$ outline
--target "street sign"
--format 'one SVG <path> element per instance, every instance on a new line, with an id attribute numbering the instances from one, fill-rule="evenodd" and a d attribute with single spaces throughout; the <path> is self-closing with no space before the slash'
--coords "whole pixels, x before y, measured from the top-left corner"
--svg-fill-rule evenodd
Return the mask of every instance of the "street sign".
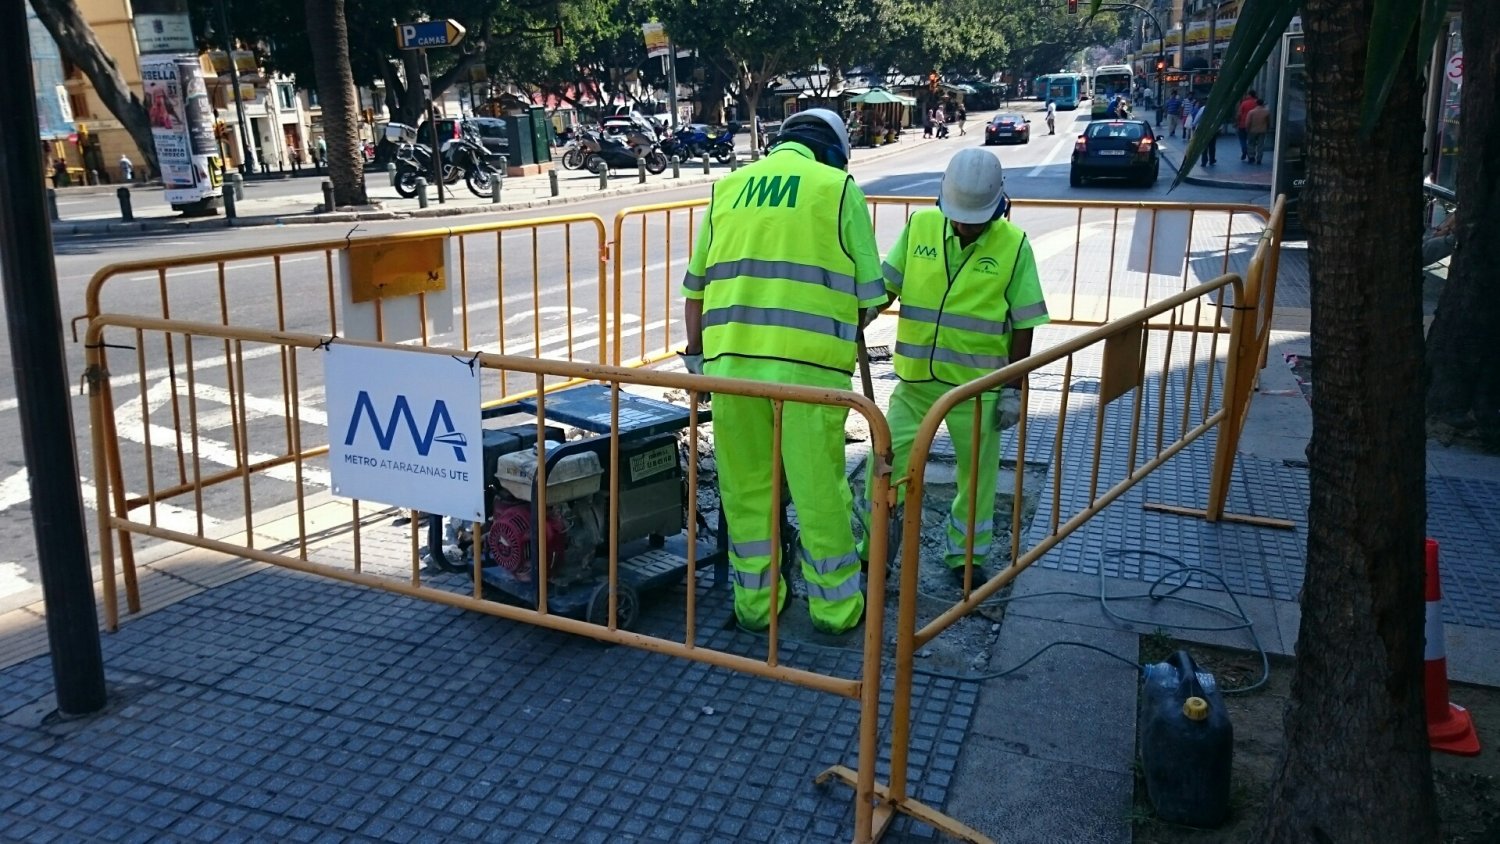
<path id="1" fill-rule="evenodd" d="M 418 49 L 434 47 L 451 47 L 461 42 L 466 34 L 465 28 L 452 19 L 417 22 L 396 25 L 398 49 Z"/>
<path id="2" fill-rule="evenodd" d="M 669 55 L 671 51 L 668 38 L 663 25 L 657 22 L 641 24 L 648 57 L 656 57 Z"/>

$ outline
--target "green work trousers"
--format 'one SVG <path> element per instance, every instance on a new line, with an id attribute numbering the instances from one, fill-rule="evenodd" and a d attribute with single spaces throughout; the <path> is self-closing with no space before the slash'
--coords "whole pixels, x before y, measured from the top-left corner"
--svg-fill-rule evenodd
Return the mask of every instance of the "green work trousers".
<path id="1" fill-rule="evenodd" d="M 992 542 L 1000 436 L 995 427 L 995 410 L 998 394 L 992 392 L 982 395 L 978 455 L 973 454 L 974 400 L 966 400 L 952 409 L 944 420 L 954 447 L 957 464 L 957 493 L 953 501 L 947 526 L 946 563 L 950 568 L 962 567 L 965 558 L 970 508 L 970 486 L 976 467 L 979 472 L 974 495 L 974 557 L 976 564 L 982 564 Z M 912 444 L 922 420 L 935 403 L 951 387 L 938 382 L 902 382 L 893 390 L 887 414 L 893 444 L 892 485 L 906 476 Z M 859 544 L 860 559 L 868 559 L 867 538 Z M 869 512 L 862 508 L 860 516 L 868 537 Z M 898 503 L 904 501 L 906 486 L 898 487 Z"/>
<path id="2" fill-rule="evenodd" d="M 780 460 L 799 522 L 800 558 L 812 622 L 818 630 L 838 634 L 853 628 L 862 618 L 865 600 L 852 526 L 853 503 L 844 468 L 846 407 L 784 403 Z M 772 481 L 773 409 L 771 400 L 717 393 L 713 397 L 713 429 L 721 499 L 730 541 L 729 554 L 734 576 L 734 608 L 740 624 L 749 630 L 762 630 L 769 626 L 772 577 L 772 520 L 780 517 L 773 510 Z M 785 606 L 788 590 L 784 579 L 779 579 L 777 613 Z"/>

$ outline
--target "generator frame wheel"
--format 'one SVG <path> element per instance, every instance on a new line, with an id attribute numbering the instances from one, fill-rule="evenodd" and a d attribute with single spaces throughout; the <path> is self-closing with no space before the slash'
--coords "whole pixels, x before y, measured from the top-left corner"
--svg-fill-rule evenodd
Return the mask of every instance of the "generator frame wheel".
<path id="1" fill-rule="evenodd" d="M 617 629 L 632 629 L 639 615 L 639 596 L 637 590 L 631 585 L 621 582 L 617 593 Z M 607 581 L 598 585 L 591 595 L 586 615 L 586 621 L 601 626 L 608 626 L 609 600 L 609 585 Z"/>

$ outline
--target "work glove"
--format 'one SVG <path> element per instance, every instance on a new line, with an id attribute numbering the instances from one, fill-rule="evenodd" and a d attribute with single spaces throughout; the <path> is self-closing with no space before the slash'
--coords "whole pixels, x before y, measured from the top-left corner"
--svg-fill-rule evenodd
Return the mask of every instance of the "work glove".
<path id="1" fill-rule="evenodd" d="M 883 309 L 878 306 L 872 306 L 864 311 L 863 315 L 862 326 L 868 326 L 874 322 L 880 315 Z"/>
<path id="2" fill-rule="evenodd" d="M 995 420 L 996 430 L 1003 431 L 1014 427 L 1019 421 L 1021 414 L 1021 393 L 1019 388 L 1009 387 L 1003 387 L 995 409 Z"/>
<path id="3" fill-rule="evenodd" d="M 692 354 L 685 352 L 679 353 L 688 372 L 697 375 L 703 375 L 703 356 L 701 352 Z"/>

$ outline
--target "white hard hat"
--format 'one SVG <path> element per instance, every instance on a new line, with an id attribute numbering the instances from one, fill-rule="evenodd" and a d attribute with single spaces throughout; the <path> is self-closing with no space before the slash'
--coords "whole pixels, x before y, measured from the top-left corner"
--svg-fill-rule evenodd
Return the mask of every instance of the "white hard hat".
<path id="1" fill-rule="evenodd" d="M 982 149 L 970 148 L 961 151 L 951 160 L 945 171 L 940 190 L 939 206 L 946 217 L 953 222 L 969 224 L 982 224 L 993 220 L 1002 202 L 1004 191 L 1004 176 L 1002 166 L 998 157 Z"/>
<path id="2" fill-rule="evenodd" d="M 821 108 L 814 108 L 798 112 L 785 120 L 781 126 L 780 131 L 783 136 L 796 126 L 804 124 L 822 125 L 832 130 L 836 136 L 841 146 L 841 151 L 845 160 L 849 159 L 851 150 L 847 130 L 843 119 L 832 110 Z"/>

